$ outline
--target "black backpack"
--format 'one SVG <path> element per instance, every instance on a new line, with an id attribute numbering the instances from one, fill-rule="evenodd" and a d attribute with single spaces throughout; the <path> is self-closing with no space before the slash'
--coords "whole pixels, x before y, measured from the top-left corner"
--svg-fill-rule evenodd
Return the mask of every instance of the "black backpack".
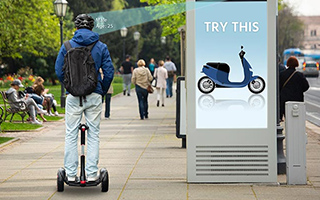
<path id="1" fill-rule="evenodd" d="M 80 96 L 80 106 L 82 106 L 82 97 L 86 102 L 85 96 L 90 94 L 95 91 L 98 81 L 98 75 L 95 67 L 95 63 L 91 55 L 91 51 L 94 46 L 96 42 L 93 43 L 88 46 L 84 47 L 80 47 L 72 48 L 70 42 L 66 41 L 64 44 L 66 48 L 67 52 L 64 59 L 64 63 L 63 68 L 64 78 L 63 83 L 66 90 L 74 96 Z"/>

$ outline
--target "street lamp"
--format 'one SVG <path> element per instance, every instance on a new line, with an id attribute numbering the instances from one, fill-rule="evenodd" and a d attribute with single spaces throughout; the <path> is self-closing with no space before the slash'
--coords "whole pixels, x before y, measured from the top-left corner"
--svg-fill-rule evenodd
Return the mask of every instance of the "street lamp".
<path id="1" fill-rule="evenodd" d="M 167 37 L 163 36 L 160 38 L 161 42 L 161 43 L 163 47 L 163 53 L 165 54 L 165 58 L 167 56 L 166 53 L 165 45 L 166 43 L 166 38 Z"/>
<path id="2" fill-rule="evenodd" d="M 120 29 L 120 33 L 122 38 L 123 38 L 123 60 L 125 60 L 125 38 L 127 34 L 128 30 L 126 27 L 124 27 Z"/>
<path id="3" fill-rule="evenodd" d="M 161 37 L 161 42 L 162 44 L 166 44 L 166 37 L 164 36 Z"/>
<path id="4" fill-rule="evenodd" d="M 66 14 L 67 6 L 68 2 L 65 0 L 56 0 L 54 3 L 55 12 L 58 18 L 59 16 L 60 20 L 60 35 L 61 47 L 63 44 L 63 18 Z M 61 83 L 61 95 L 60 100 L 61 108 L 64 108 L 65 106 L 65 95 L 64 86 L 62 82 Z"/>
<path id="5" fill-rule="evenodd" d="M 136 33 L 135 31 L 133 35 L 135 42 L 136 40 L 136 60 L 138 60 L 138 42 L 140 38 L 140 34 L 137 30 Z"/>

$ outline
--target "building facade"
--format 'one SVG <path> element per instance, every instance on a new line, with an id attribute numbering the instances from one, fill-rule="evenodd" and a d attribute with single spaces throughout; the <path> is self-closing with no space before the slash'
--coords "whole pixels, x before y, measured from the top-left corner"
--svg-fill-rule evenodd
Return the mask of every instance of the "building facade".
<path id="1" fill-rule="evenodd" d="M 303 49 L 308 50 L 319 50 L 320 52 L 320 16 L 299 16 L 299 19 L 303 21 L 305 26 L 304 29 L 304 39 L 302 43 Z"/>

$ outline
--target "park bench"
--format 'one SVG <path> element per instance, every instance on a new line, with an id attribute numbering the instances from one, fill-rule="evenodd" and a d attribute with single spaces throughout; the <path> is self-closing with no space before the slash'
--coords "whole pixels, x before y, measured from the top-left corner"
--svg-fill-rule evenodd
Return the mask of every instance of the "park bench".
<path id="1" fill-rule="evenodd" d="M 1 91 L 2 99 L 3 97 L 4 107 L 4 116 L 3 121 L 5 121 L 7 117 L 11 115 L 10 123 L 11 121 L 12 123 L 13 116 L 16 114 L 20 115 L 23 123 L 24 123 L 24 118 L 28 113 L 28 109 L 26 103 L 22 101 L 20 102 L 12 102 L 8 101 L 7 95 L 5 91 Z"/>

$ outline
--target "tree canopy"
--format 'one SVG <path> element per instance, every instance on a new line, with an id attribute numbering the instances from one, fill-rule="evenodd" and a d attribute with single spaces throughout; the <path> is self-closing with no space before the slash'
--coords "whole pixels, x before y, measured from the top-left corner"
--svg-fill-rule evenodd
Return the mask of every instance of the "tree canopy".
<path id="1" fill-rule="evenodd" d="M 5 57 L 16 58 L 22 58 L 22 53 L 29 53 L 38 56 L 47 56 L 57 51 L 57 50 L 60 45 L 59 38 L 59 19 L 53 14 L 53 4 L 52 0 L 42 0 L 40 4 L 38 0 L 2 0 L 0 3 L 0 8 L 2 11 L 0 14 L 0 52 L 1 58 Z"/>

